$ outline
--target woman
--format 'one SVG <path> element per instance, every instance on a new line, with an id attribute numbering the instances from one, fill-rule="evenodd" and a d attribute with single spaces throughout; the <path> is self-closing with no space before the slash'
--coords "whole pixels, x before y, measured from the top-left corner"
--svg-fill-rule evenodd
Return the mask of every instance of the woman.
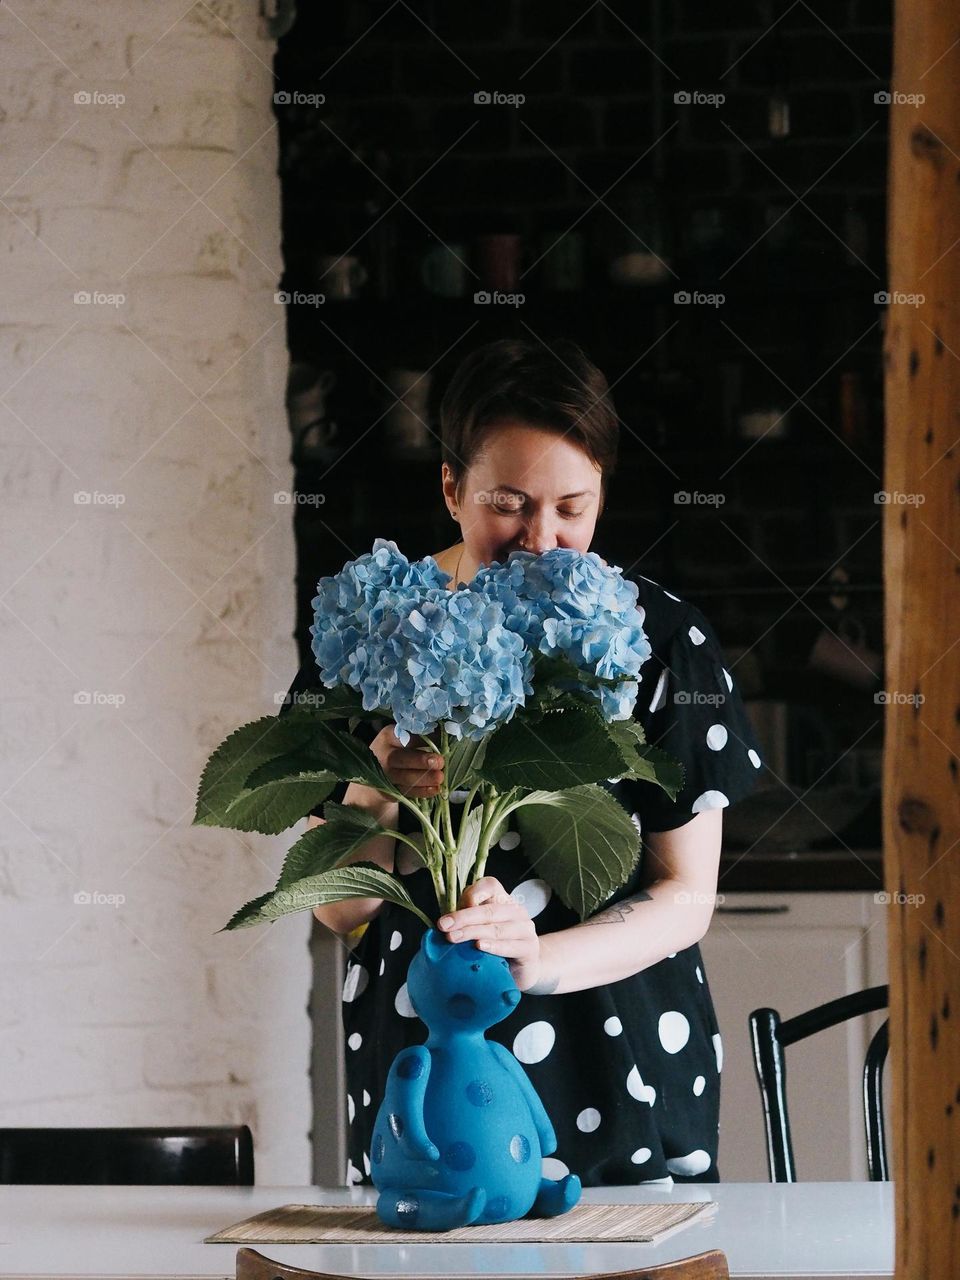
<path id="1" fill-rule="evenodd" d="M 507 960 L 524 998 L 511 1014 L 487 1033 L 515 1052 L 547 1107 L 559 1144 L 543 1170 L 553 1178 L 571 1169 L 585 1186 L 657 1181 L 718 1181 L 717 1146 L 722 1045 L 698 944 L 710 923 L 716 890 L 724 808 L 753 788 L 761 762 L 758 746 L 712 628 L 701 612 L 642 575 L 634 576 L 653 654 L 643 666 L 635 714 L 650 741 L 683 762 L 686 780 L 674 803 L 652 783 L 627 780 L 602 783 L 624 805 L 643 835 L 643 853 L 629 881 L 582 923 L 524 860 L 519 834 L 511 828 L 491 852 L 483 879 L 465 890 L 455 911 L 437 924 L 454 941 L 469 940 Z M 451 576 L 450 589 L 470 581 L 478 568 L 522 548 L 537 555 L 557 546 L 589 551 L 616 456 L 618 421 L 604 377 L 575 345 L 563 342 L 550 351 L 536 343 L 505 339 L 473 352 L 456 371 L 441 405 L 443 497 L 462 537 L 434 558 Z M 405 975 L 424 928 L 407 910 L 379 900 L 350 900 L 314 910 L 318 919 L 341 936 L 365 927 L 350 960 L 343 991 L 349 1122 L 348 1183 L 370 1183 L 369 1143 L 390 1064 L 400 1048 L 423 1041 L 424 1030 L 407 998 Z M 361 728 L 390 779 L 409 796 L 436 795 L 442 780 L 439 758 L 425 758 L 421 738 L 403 748 L 390 725 Z M 351 860 L 372 860 L 401 876 L 413 899 L 434 920 L 437 904 L 429 874 L 407 847 L 381 836 L 367 843 Z M 368 807 L 384 824 L 407 833 L 418 831 L 415 819 L 381 791 L 343 783 L 330 798 Z M 297 677 L 290 695 L 318 681 L 308 665 Z"/>

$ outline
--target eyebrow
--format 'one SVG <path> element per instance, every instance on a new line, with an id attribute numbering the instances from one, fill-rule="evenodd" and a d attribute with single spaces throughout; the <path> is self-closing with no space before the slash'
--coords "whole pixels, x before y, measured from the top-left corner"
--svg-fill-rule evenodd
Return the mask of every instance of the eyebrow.
<path id="1" fill-rule="evenodd" d="M 528 497 L 532 496 L 524 491 L 508 485 L 494 485 L 489 492 L 498 491 L 513 493 L 521 496 Z M 556 501 L 561 501 L 584 496 L 593 496 L 595 491 L 589 490 L 570 493 L 557 498 Z"/>

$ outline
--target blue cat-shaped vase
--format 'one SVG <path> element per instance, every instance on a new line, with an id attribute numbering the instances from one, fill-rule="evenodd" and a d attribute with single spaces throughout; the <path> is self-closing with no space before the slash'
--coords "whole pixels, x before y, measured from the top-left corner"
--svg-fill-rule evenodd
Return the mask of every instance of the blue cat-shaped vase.
<path id="1" fill-rule="evenodd" d="M 506 1018 L 522 998 L 506 959 L 477 950 L 473 940 L 454 944 L 430 928 L 408 970 L 409 999 L 430 1033 L 424 1044 L 403 1049 L 393 1060 L 374 1128 L 370 1155 L 372 1180 L 379 1192 L 376 1214 L 387 1225 L 405 1229 L 441 1231 L 471 1224 L 502 1222 L 529 1216 L 555 1216 L 572 1208 L 580 1199 L 581 1181 L 575 1173 L 554 1181 L 541 1176 L 541 1158 L 556 1151 L 556 1135 L 537 1093 L 519 1062 L 503 1045 L 485 1038 L 485 1030 Z"/>

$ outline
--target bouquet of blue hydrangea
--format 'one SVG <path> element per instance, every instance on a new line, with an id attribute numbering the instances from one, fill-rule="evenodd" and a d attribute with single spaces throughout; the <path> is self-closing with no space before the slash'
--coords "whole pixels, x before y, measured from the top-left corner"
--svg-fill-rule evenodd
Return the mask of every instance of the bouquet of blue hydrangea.
<path id="1" fill-rule="evenodd" d="M 237 928 L 352 897 L 378 897 L 405 906 L 430 926 L 397 877 L 373 863 L 346 860 L 371 838 L 385 834 L 409 846 L 432 875 L 440 913 L 455 909 L 464 887 L 483 876 L 488 852 L 513 817 L 529 860 L 565 904 L 585 919 L 627 880 L 640 854 L 639 830 L 602 782 L 625 778 L 655 782 L 674 799 L 682 781 L 682 766 L 646 743 L 642 727 L 633 717 L 642 666 L 650 654 L 635 585 L 595 554 L 557 548 L 538 556 L 520 551 L 480 569 L 471 583 L 453 591 L 433 557 L 410 563 L 390 540 L 377 539 L 372 550 L 318 583 L 311 634 L 319 687 L 291 712 L 254 721 L 233 732 L 210 757 L 201 780 L 194 823 L 275 834 L 287 829 L 321 803 L 341 781 L 375 788 L 411 812 L 422 828 L 422 841 L 384 826 L 368 811 L 350 804 L 325 803 L 323 824 L 309 830 L 290 848 L 275 888 L 241 908 L 224 927 Z M 411 799 L 393 784 L 368 746 L 353 735 L 361 721 L 392 722 L 403 746 L 416 734 L 444 763 L 443 783 L 437 797 Z M 456 823 L 450 798 L 463 807 Z"/>

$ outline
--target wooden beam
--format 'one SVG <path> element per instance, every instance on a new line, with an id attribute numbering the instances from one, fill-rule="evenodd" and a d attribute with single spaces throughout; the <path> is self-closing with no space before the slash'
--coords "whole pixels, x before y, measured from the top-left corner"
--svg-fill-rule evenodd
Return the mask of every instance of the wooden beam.
<path id="1" fill-rule="evenodd" d="M 960 402 L 960 8 L 943 0 L 896 0 L 888 242 L 890 293 L 885 340 L 886 441 L 885 486 L 891 497 L 884 508 L 886 663 L 884 818 L 885 881 L 893 900 L 889 913 L 890 1057 L 893 1176 L 896 1182 L 896 1277 L 923 1280 L 960 1276 L 960 1148 L 956 1140 L 960 1107 Z M 898 101 L 896 95 L 920 94 L 923 102 Z"/>

